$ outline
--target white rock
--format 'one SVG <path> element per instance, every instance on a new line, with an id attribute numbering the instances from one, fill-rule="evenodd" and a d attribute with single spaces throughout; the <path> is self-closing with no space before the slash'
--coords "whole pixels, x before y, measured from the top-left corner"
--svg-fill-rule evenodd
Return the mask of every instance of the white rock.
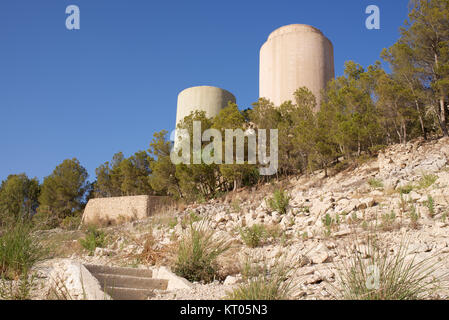
<path id="1" fill-rule="evenodd" d="M 218 223 L 225 222 L 227 221 L 226 217 L 224 213 L 220 213 L 215 216 L 215 221 Z"/>
<path id="2" fill-rule="evenodd" d="M 111 300 L 110 296 L 103 292 L 100 284 L 96 278 L 78 261 L 67 259 L 65 259 L 55 265 L 52 272 L 50 274 L 50 281 L 52 282 L 52 286 L 59 289 L 55 290 L 63 290 L 62 294 L 69 295 L 71 299 L 78 300 Z"/>
<path id="3" fill-rule="evenodd" d="M 224 282 L 222 283 L 225 285 L 233 285 L 239 283 L 241 281 L 241 277 L 233 276 L 229 276 L 231 275 L 227 276 Z"/>
<path id="4" fill-rule="evenodd" d="M 312 205 L 310 209 L 310 213 L 313 215 L 320 215 L 324 214 L 332 207 L 332 203 L 328 202 L 323 202 L 319 200 L 321 199 L 315 199 L 312 203 Z"/>
<path id="5" fill-rule="evenodd" d="M 313 273 L 319 275 L 319 277 L 323 280 L 329 281 L 333 279 L 335 275 L 333 271 L 329 269 L 320 269 L 322 270 L 318 270 Z"/>
<path id="6" fill-rule="evenodd" d="M 440 172 L 438 175 L 437 183 L 442 186 L 449 186 L 449 172 Z"/>
<path id="7" fill-rule="evenodd" d="M 110 250 L 106 248 L 103 248 L 97 247 L 94 252 L 94 255 L 97 256 L 109 256 L 113 254 L 115 252 L 112 250 Z"/>
<path id="8" fill-rule="evenodd" d="M 370 197 L 368 197 L 360 200 L 360 203 L 357 208 L 359 209 L 359 210 L 368 208 L 374 206 L 375 202 L 374 198 Z"/>
<path id="9" fill-rule="evenodd" d="M 301 268 L 309 264 L 310 264 L 311 261 L 310 260 L 306 255 L 300 255 L 298 258 L 298 266 Z"/>
<path id="10" fill-rule="evenodd" d="M 281 217 L 279 213 L 277 211 L 273 211 L 275 212 L 272 212 L 271 219 L 272 217 L 272 222 L 276 224 L 280 222 L 281 221 Z"/>
<path id="11" fill-rule="evenodd" d="M 320 244 L 308 254 L 309 259 L 311 260 L 313 264 L 321 264 L 326 262 L 330 262 L 331 258 L 329 255 L 329 252 L 326 246 Z"/>
<path id="12" fill-rule="evenodd" d="M 257 213 L 257 218 L 260 219 L 264 219 L 266 216 L 265 212 L 261 211 Z"/>
<path id="13" fill-rule="evenodd" d="M 409 201 L 417 202 L 416 201 L 420 199 L 421 199 L 422 196 L 416 192 L 415 191 L 411 191 L 408 195 L 407 197 Z"/>
<path id="14" fill-rule="evenodd" d="M 346 205 L 344 206 L 343 207 L 343 211 L 347 213 L 351 213 L 352 211 L 356 210 L 360 203 L 358 199 L 350 199 Z"/>

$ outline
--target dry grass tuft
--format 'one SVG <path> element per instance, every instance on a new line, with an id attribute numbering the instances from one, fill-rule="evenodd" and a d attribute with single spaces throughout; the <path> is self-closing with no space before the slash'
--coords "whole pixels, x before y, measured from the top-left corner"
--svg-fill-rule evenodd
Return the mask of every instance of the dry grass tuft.
<path id="1" fill-rule="evenodd" d="M 369 235 L 365 245 L 356 245 L 354 252 L 348 252 L 349 260 L 344 260 L 337 267 L 337 284 L 334 288 L 336 297 L 347 300 L 404 300 L 433 299 L 440 289 L 447 289 L 448 273 L 437 274 L 444 260 L 441 254 L 434 254 L 423 258 L 409 254 L 409 241 L 402 241 L 399 247 L 395 250 L 379 241 L 375 235 Z"/>
<path id="2" fill-rule="evenodd" d="M 244 280 L 244 282 L 230 292 L 227 292 L 227 298 L 233 300 L 287 300 L 292 297 L 293 293 L 295 290 L 295 285 L 292 280 L 295 269 L 290 264 L 283 260 L 278 259 L 271 268 L 266 263 L 260 264 L 248 258 L 244 263 L 242 272 Z"/>

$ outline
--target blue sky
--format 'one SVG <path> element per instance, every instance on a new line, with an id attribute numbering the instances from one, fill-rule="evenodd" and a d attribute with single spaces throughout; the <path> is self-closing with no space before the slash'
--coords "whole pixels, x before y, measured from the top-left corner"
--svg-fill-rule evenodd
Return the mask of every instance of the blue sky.
<path id="1" fill-rule="evenodd" d="M 0 180 L 5 179 L 8 174 L 24 172 L 32 177 L 44 178 L 64 159 L 76 157 L 89 172 L 91 181 L 95 179 L 95 168 L 119 151 L 128 156 L 138 150 L 147 149 L 154 132 L 164 129 L 172 131 L 175 121 L 177 94 L 185 88 L 198 85 L 211 85 L 224 88 L 234 93 L 241 108 L 249 107 L 258 97 L 258 78 L 259 50 L 271 31 L 281 26 L 294 23 L 310 24 L 320 29 L 334 43 L 336 75 L 342 75 L 345 60 L 354 60 L 365 67 L 377 60 L 382 49 L 394 43 L 399 35 L 398 30 L 407 16 L 407 0 L 313 0 L 257 0 L 229 0 L 225 1 L 205 0 L 154 1 L 146 0 L 1 0 L 0 8 Z M 365 8 L 371 4 L 379 5 L 381 12 L 381 30 L 367 30 L 365 26 Z M 69 31 L 65 26 L 65 8 L 72 4 L 78 5 L 81 12 L 81 29 Z"/>

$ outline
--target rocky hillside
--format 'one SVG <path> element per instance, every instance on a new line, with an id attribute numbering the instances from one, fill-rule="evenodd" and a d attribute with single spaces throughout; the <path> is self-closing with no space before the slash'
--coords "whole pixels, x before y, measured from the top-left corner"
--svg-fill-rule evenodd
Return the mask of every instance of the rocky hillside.
<path id="1" fill-rule="evenodd" d="M 63 257 L 87 263 L 150 268 L 154 265 L 173 266 L 173 252 L 191 222 L 205 225 L 213 231 L 215 238 L 228 240 L 232 245 L 219 259 L 220 271 L 218 279 L 209 284 L 195 283 L 186 288 L 173 291 L 166 290 L 157 293 L 153 299 L 221 299 L 241 282 L 244 262 L 249 258 L 253 261 L 260 261 L 273 268 L 282 259 L 295 268 L 292 278 L 295 285 L 291 298 L 304 299 L 327 299 L 336 297 L 335 289 L 338 268 L 352 257 L 354 251 L 366 246 L 364 235 L 375 234 L 380 242 L 393 253 L 399 251 L 403 242 L 408 241 L 407 254 L 422 259 L 436 254 L 445 256 L 449 249 L 449 138 L 426 142 L 418 140 L 402 145 L 395 145 L 385 150 L 375 159 L 371 159 L 326 178 L 323 172 L 316 172 L 312 175 L 295 177 L 288 180 L 251 189 L 243 189 L 206 203 L 168 209 L 144 220 L 104 229 L 106 240 L 104 245 L 91 251 L 90 256 L 77 240 L 85 236 L 82 231 L 51 230 L 40 233 L 41 239 L 53 248 L 54 257 L 36 266 L 39 277 L 35 298 L 46 298 L 51 281 L 46 281 Z M 285 213 L 277 211 L 268 204 L 275 191 L 284 188 L 290 197 Z M 442 267 L 437 270 L 440 275 L 449 272 L 449 260 L 444 257 Z M 444 291 L 438 297 L 449 297 L 449 292 Z"/>

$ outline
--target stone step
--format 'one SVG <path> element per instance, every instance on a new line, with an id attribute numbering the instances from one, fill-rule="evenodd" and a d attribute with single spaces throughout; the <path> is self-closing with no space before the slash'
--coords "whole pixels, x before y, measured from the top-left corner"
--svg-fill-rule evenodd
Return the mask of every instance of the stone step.
<path id="1" fill-rule="evenodd" d="M 145 277 L 137 277 L 133 276 L 112 274 L 97 273 L 92 274 L 97 278 L 100 283 L 101 287 L 107 286 L 128 288 L 143 289 L 153 290 L 155 289 L 162 290 L 166 290 L 168 285 L 168 280 L 160 279 L 156 279 Z"/>
<path id="2" fill-rule="evenodd" d="M 87 265 L 83 265 L 93 274 L 108 274 L 123 275 L 139 277 L 144 278 L 144 277 L 151 278 L 152 276 L 152 270 L 148 269 L 127 268 L 121 267 L 113 267 L 101 265 L 91 265 L 85 264 Z"/>
<path id="3" fill-rule="evenodd" d="M 150 296 L 151 298 L 154 294 L 152 290 L 144 289 L 129 288 L 123 287 L 106 286 L 105 288 L 105 292 L 108 293 L 113 300 L 147 300 Z"/>

